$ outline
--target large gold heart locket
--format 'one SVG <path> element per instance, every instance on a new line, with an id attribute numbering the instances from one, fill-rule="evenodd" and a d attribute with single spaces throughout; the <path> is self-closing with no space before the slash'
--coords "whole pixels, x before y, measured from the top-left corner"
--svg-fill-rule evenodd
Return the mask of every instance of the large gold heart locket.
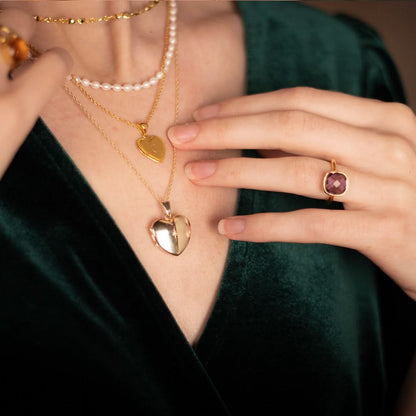
<path id="1" fill-rule="evenodd" d="M 163 202 L 162 205 L 166 213 L 165 217 L 162 219 L 158 219 L 153 222 L 149 229 L 152 239 L 157 247 L 170 254 L 177 256 L 183 252 L 189 243 L 191 234 L 191 228 L 189 220 L 185 217 L 180 215 L 171 215 L 170 202 Z"/>

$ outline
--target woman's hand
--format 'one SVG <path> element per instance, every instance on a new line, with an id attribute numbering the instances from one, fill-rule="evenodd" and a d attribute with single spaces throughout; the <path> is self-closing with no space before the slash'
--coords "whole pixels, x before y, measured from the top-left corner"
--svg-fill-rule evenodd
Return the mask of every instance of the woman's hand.
<path id="1" fill-rule="evenodd" d="M 244 188 L 290 193 L 321 199 L 328 198 L 323 189 L 324 174 L 331 170 L 330 160 L 335 158 L 340 172 L 344 172 L 350 179 L 347 193 L 334 199 L 343 203 L 345 210 L 307 209 L 285 213 L 265 213 L 223 219 L 219 224 L 219 231 L 231 239 L 259 242 L 274 242 L 321 243 L 341 246 L 358 250 L 369 258 L 395 280 L 409 296 L 416 300 L 416 120 L 413 112 L 405 105 L 360 98 L 338 93 L 305 88 L 295 88 L 275 92 L 238 98 L 200 109 L 194 114 L 197 122 L 171 128 L 168 133 L 174 145 L 181 149 L 256 149 L 268 157 L 263 159 L 249 158 L 237 158 L 212 161 L 197 161 L 186 165 L 186 174 L 196 185 Z"/>
<path id="2" fill-rule="evenodd" d="M 45 53 L 33 63 L 26 63 L 23 68 L 17 70 L 13 80 L 8 79 L 9 67 L 6 61 L 0 52 L 0 113 L 1 117 L 0 130 L 0 180 L 30 131 L 41 111 L 58 87 L 63 81 L 71 65 L 71 59 L 67 53 L 60 49 L 54 49 Z M 34 22 L 30 16 L 16 10 L 6 10 L 0 14 L 0 25 L 6 26 L 16 33 L 28 43 L 34 31 Z M 4 48 L 6 53 L 8 49 Z"/>

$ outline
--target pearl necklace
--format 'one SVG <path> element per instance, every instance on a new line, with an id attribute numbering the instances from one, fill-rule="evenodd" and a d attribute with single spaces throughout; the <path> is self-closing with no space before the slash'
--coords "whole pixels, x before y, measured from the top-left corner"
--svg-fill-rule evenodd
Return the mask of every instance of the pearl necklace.
<path id="1" fill-rule="evenodd" d="M 68 76 L 68 80 L 73 80 L 85 87 L 91 87 L 94 89 L 100 89 L 104 91 L 127 92 L 138 91 L 142 89 L 146 89 L 158 84 L 163 77 L 164 73 L 166 74 L 174 56 L 175 47 L 177 42 L 176 22 L 177 18 L 177 5 L 175 0 L 171 0 L 170 4 L 169 19 L 169 41 L 168 48 L 161 66 L 160 70 L 147 80 L 141 82 L 124 84 L 122 85 L 119 83 L 113 84 L 105 82 L 101 83 L 98 81 L 91 81 L 88 79 L 72 74 Z"/>

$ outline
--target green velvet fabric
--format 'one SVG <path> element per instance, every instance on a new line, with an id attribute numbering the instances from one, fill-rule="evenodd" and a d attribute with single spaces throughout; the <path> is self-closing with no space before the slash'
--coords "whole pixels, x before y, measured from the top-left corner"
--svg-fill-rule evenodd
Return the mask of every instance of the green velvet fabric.
<path id="1" fill-rule="evenodd" d="M 306 414 L 336 416 L 389 414 L 416 343 L 415 304 L 361 255 L 351 250 L 316 244 L 259 244 L 232 242 L 217 301 L 200 340 L 194 349 L 190 347 L 137 258 L 96 195 L 45 125 L 39 119 L 0 184 L 0 372 L 5 385 L 0 392 L 0 413 L 6 415 L 29 411 L 44 414 L 70 414 L 177 415 Z M 404 101 L 398 76 L 378 36 L 363 24 L 345 17 L 333 18 L 293 2 L 240 2 L 239 7 L 245 23 L 248 67 L 247 88 L 250 94 L 286 87 L 305 85 L 369 97 Z M 238 214 L 268 211 L 286 211 L 307 207 L 329 207 L 324 202 L 283 194 L 242 190 L 239 195 Z"/>

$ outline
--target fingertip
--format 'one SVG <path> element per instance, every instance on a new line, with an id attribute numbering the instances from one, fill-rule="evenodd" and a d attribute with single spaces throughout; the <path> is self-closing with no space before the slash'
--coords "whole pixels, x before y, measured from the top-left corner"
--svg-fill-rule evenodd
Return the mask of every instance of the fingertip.
<path id="1" fill-rule="evenodd" d="M 28 86 L 29 84 L 33 84 L 35 79 L 40 81 L 42 78 L 46 85 L 56 85 L 57 82 L 61 82 L 70 72 L 73 62 L 72 58 L 67 51 L 61 48 L 55 48 L 48 50 L 36 57 L 33 62 L 29 62 L 16 69 L 13 74 L 14 86 Z"/>
<path id="2" fill-rule="evenodd" d="M 52 48 L 44 53 L 41 57 L 45 57 L 49 59 L 54 59 L 57 63 L 53 62 L 50 64 L 57 67 L 62 66 L 62 71 L 67 75 L 70 71 L 73 65 L 73 60 L 71 56 L 65 49 L 61 48 Z"/>
<path id="3" fill-rule="evenodd" d="M 194 140 L 197 136 L 199 132 L 199 126 L 195 123 L 189 123 L 184 125 L 177 125 L 169 128 L 167 132 L 168 137 L 173 144 L 178 145 L 185 144 Z"/>
<path id="4" fill-rule="evenodd" d="M 193 120 L 195 121 L 199 121 L 202 119 L 199 116 L 199 110 L 195 110 L 192 114 Z"/>
<path id="5" fill-rule="evenodd" d="M 209 105 L 201 108 L 193 112 L 193 117 L 195 121 L 206 120 L 206 119 L 215 118 L 219 113 L 219 105 L 215 104 L 211 105 Z"/>
<path id="6" fill-rule="evenodd" d="M 246 223 L 244 219 L 240 217 L 231 217 L 233 218 L 228 218 L 220 220 L 218 224 L 218 232 L 222 235 L 223 235 L 227 236 L 231 238 L 237 235 L 242 233 L 245 229 Z"/>
<path id="7" fill-rule="evenodd" d="M 217 162 L 213 161 L 205 160 L 207 161 L 189 162 L 185 167 L 185 173 L 188 179 L 195 181 L 208 178 L 212 176 L 215 172 L 217 167 Z"/>
<path id="8" fill-rule="evenodd" d="M 225 220 L 223 219 L 219 221 L 218 226 L 218 230 L 219 234 L 224 235 L 225 235 L 225 231 L 224 224 Z"/>
<path id="9" fill-rule="evenodd" d="M 22 72 L 18 73 L 11 84 L 13 93 L 16 98 L 20 103 L 22 109 L 22 113 L 26 113 L 31 118 L 34 114 L 38 114 L 40 110 L 56 92 L 58 87 L 64 84 L 65 78 L 69 74 L 72 63 L 72 59 L 65 50 L 58 48 L 54 48 L 43 53 L 36 61 L 31 64 L 26 66 Z"/>

